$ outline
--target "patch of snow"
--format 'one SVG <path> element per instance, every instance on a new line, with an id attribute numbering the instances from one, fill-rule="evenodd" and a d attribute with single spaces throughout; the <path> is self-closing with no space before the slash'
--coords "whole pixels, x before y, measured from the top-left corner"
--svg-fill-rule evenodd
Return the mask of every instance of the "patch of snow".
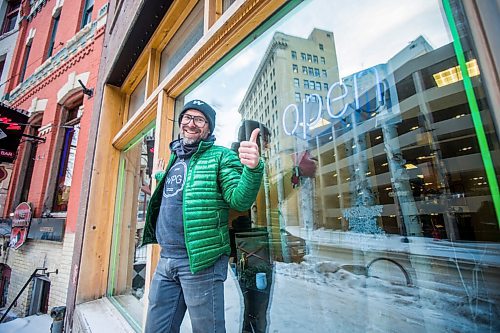
<path id="1" fill-rule="evenodd" d="M 0 333 L 46 333 L 50 332 L 50 328 L 53 320 L 48 314 L 44 314 L 40 315 L 34 315 L 15 319 L 6 323 L 0 324 Z"/>

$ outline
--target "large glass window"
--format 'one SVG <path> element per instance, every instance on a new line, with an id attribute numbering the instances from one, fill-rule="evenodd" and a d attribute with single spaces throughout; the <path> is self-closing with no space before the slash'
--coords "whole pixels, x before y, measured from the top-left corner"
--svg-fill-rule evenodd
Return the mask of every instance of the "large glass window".
<path id="1" fill-rule="evenodd" d="M 195 98 L 204 100 L 217 108 L 216 143 L 231 148 L 247 136 L 249 123 L 258 122 L 267 128 L 260 142 L 266 165 L 263 185 L 251 211 L 233 214 L 230 219 L 233 251 L 226 292 L 227 331 L 270 332 L 338 332 L 406 332 L 481 332 L 498 331 L 499 267 L 500 246 L 498 190 L 499 146 L 491 114 L 500 110 L 491 110 L 481 79 L 481 71 L 459 2 L 445 0 L 353 2 L 314 0 L 303 2 L 279 20 L 268 22 L 251 36 L 240 52 L 177 99 L 176 110 L 180 110 L 184 102 Z M 301 60 L 308 61 L 308 54 L 322 54 L 316 68 L 303 67 L 303 73 L 321 78 L 322 82 L 300 86 L 290 84 L 296 75 L 290 54 L 291 50 L 300 50 Z M 263 103 L 269 89 L 262 85 L 266 73 L 274 72 L 278 95 L 270 110 L 252 107 Z M 458 42 L 464 53 L 457 58 Z M 448 13 L 454 13 L 455 23 L 451 23 Z M 455 25 L 461 26 L 460 35 L 454 32 Z"/>
<path id="2" fill-rule="evenodd" d="M 110 261 L 110 275 L 108 281 L 108 295 L 113 303 L 118 304 L 117 308 L 126 312 L 126 317 L 137 332 L 141 329 L 146 295 L 144 294 L 146 261 L 146 247 L 139 247 L 142 238 L 147 208 L 151 194 L 151 182 L 154 175 L 153 169 L 154 139 L 154 129 L 142 136 L 136 140 L 134 144 L 121 153 L 119 173 L 113 232 L 112 249 Z"/>

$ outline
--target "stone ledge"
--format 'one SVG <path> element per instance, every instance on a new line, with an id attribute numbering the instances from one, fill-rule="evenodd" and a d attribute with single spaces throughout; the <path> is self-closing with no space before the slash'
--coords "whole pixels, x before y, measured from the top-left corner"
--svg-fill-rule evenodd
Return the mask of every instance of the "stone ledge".
<path id="1" fill-rule="evenodd" d="M 75 333 L 135 333 L 134 329 L 131 327 L 110 301 L 106 298 L 102 298 L 97 300 L 80 304 L 76 306 L 74 314 L 72 332 Z"/>

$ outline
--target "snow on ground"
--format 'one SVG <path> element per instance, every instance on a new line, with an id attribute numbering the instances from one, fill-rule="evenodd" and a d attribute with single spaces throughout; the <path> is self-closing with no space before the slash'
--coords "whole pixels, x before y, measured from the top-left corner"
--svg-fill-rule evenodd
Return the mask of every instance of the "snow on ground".
<path id="1" fill-rule="evenodd" d="M 0 324 L 0 333 L 46 333 L 50 332 L 50 327 L 53 321 L 51 317 L 46 314 L 41 315 L 34 315 L 22 318 L 18 318 L 8 322 Z"/>
<path id="2" fill-rule="evenodd" d="M 268 314 L 268 333 L 295 332 L 348 332 L 352 333 L 377 332 L 383 333 L 394 332 L 416 333 L 423 332 L 500 332 L 500 326 L 496 319 L 499 314 L 497 305 L 484 299 L 469 299 L 459 293 L 444 293 L 437 284 L 435 289 L 424 289 L 398 282 L 384 280 L 374 277 L 353 274 L 334 262 L 305 262 L 298 264 L 275 263 L 273 289 Z M 241 331 L 243 300 L 234 274 L 229 274 L 226 283 L 226 325 L 228 333 Z M 181 332 L 190 332 L 187 315 Z"/>

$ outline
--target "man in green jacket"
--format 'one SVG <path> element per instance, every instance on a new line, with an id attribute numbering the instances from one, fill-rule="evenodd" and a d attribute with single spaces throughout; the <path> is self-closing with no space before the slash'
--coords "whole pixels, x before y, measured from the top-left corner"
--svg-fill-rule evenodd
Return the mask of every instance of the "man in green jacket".
<path id="1" fill-rule="evenodd" d="M 241 141 L 238 154 L 227 148 L 214 145 L 215 138 L 212 134 L 215 126 L 216 111 L 209 105 L 201 100 L 193 100 L 186 104 L 179 116 L 180 138 L 170 144 L 171 156 L 166 169 L 156 175 L 158 183 L 150 201 L 147 213 L 143 239 L 143 244 L 158 243 L 161 247 L 160 258 L 150 288 L 148 313 L 145 328 L 145 333 L 170 332 L 178 332 L 187 308 L 189 312 L 193 332 L 225 332 L 224 305 L 224 282 L 227 276 L 228 256 L 230 252 L 228 225 L 229 208 L 241 211 L 248 210 L 254 201 L 260 188 L 263 172 L 263 163 L 260 158 L 257 144 L 258 128 L 253 131 L 249 141 Z"/>

